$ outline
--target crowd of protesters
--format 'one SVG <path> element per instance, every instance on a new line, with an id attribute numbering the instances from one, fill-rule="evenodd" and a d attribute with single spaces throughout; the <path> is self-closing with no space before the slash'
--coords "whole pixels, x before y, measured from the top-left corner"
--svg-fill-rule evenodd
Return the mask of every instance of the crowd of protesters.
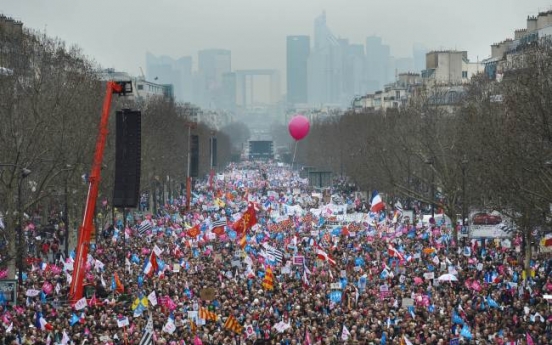
<path id="1" fill-rule="evenodd" d="M 523 265 L 523 241 L 517 236 L 507 240 L 491 239 L 483 242 L 465 239 L 455 243 L 450 228 L 433 220 L 428 224 L 401 219 L 400 210 L 387 205 L 382 211 L 346 192 L 337 196 L 342 206 L 309 189 L 307 182 L 282 165 L 265 163 L 232 164 L 212 180 L 195 185 L 189 210 L 184 196 L 167 201 L 158 212 L 149 212 L 144 199 L 139 212 L 128 213 L 128 229 L 123 229 L 121 215 L 114 224 L 102 230 L 91 248 L 86 267 L 85 282 L 86 306 L 67 301 L 73 266 L 74 251 L 66 258 L 59 251 L 60 241 L 53 238 L 40 247 L 41 255 L 30 262 L 18 291 L 17 305 L 0 296 L 0 338 L 7 344 L 303 344 L 552 344 L 552 313 L 545 295 L 552 294 L 552 260 L 544 254 L 535 254 L 526 272 Z M 51 247 L 58 246 L 53 256 Z M 153 331 L 147 327 L 151 319 Z"/>

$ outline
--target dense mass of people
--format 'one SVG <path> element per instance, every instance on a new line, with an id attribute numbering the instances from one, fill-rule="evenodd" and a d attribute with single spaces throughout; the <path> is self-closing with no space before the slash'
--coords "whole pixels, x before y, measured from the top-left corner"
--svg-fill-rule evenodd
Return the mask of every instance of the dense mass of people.
<path id="1" fill-rule="evenodd" d="M 529 271 L 523 271 L 523 242 L 518 236 L 509 240 L 491 239 L 484 241 L 462 239 L 458 244 L 453 240 L 450 228 L 433 220 L 428 225 L 401 219 L 401 210 L 388 207 L 380 212 L 348 192 L 334 191 L 334 198 L 328 198 L 308 187 L 308 183 L 285 166 L 268 163 L 232 164 L 212 181 L 196 184 L 188 211 L 184 196 L 170 200 L 153 213 L 143 201 L 139 211 L 128 214 L 128 227 L 124 230 L 122 219 L 102 230 L 91 248 L 86 267 L 85 284 L 86 304 L 67 301 L 75 252 L 64 258 L 56 235 L 48 243 L 56 245 L 55 255 L 43 243 L 38 257 L 30 261 L 15 304 L 0 299 L 0 339 L 9 344 L 335 344 L 339 343 L 362 344 L 552 344 L 552 313 L 545 295 L 552 294 L 552 260 L 544 254 L 535 254 Z"/>

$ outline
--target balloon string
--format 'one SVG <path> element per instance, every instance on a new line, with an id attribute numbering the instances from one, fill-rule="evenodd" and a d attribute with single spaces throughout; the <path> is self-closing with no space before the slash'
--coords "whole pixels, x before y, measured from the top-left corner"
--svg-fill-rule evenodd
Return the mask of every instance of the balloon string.
<path id="1" fill-rule="evenodd" d="M 296 156 L 297 146 L 298 142 L 296 139 L 295 144 L 294 152 L 291 168 L 293 171 L 293 168 Z"/>

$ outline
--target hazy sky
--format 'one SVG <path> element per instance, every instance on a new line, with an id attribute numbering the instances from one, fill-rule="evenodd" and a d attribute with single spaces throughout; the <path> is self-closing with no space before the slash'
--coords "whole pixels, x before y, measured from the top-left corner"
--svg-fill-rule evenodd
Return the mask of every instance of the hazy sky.
<path id="1" fill-rule="evenodd" d="M 490 44 L 513 36 L 514 29 L 526 28 L 526 17 L 552 8 L 552 0 L 384 0 L 191 0 L 0 0 L 0 13 L 19 19 L 27 27 L 46 31 L 48 35 L 60 37 L 68 43 L 80 45 L 85 54 L 103 65 L 139 75 L 141 66 L 145 70 L 145 52 L 176 57 L 191 55 L 197 64 L 197 51 L 206 48 L 226 48 L 232 51 L 232 69 L 278 68 L 285 77 L 285 35 L 302 34 L 313 35 L 313 21 L 322 11 L 326 11 L 328 25 L 335 36 L 349 39 L 353 43 L 364 43 L 366 36 L 377 34 L 391 47 L 391 53 L 396 57 L 410 57 L 413 43 L 420 42 L 430 49 L 452 49 L 467 50 L 471 60 L 487 58 L 490 54 Z"/>

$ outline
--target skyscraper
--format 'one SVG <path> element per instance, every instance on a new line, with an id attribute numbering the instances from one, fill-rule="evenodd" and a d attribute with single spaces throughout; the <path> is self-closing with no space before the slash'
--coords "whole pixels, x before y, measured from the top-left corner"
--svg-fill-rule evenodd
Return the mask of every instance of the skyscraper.
<path id="1" fill-rule="evenodd" d="M 342 55 L 341 46 L 326 24 L 326 17 L 324 12 L 314 21 L 314 46 L 308 60 L 308 102 L 313 105 L 330 104 L 337 104 L 342 100 L 343 72 Z"/>
<path id="2" fill-rule="evenodd" d="M 174 95 L 177 101 L 184 102 L 188 102 L 192 101 L 192 58 L 188 56 L 179 58 L 177 61 L 167 56 L 160 56 L 158 57 L 146 51 L 146 76 L 148 80 L 160 84 L 172 84 L 174 89 Z"/>
<path id="3" fill-rule="evenodd" d="M 391 60 L 390 55 L 390 46 L 382 44 L 382 38 L 377 36 L 371 36 L 366 38 L 366 72 L 369 92 L 373 92 L 382 88 L 387 83 L 391 81 L 389 77 L 392 72 L 390 74 L 390 64 Z"/>
<path id="4" fill-rule="evenodd" d="M 310 51 L 310 37 L 302 35 L 303 36 L 287 36 L 287 101 L 292 104 L 307 103 L 308 99 L 307 72 L 307 64 Z"/>
<path id="5" fill-rule="evenodd" d="M 198 77 L 199 85 L 198 94 L 199 98 L 196 102 L 203 107 L 211 108 L 220 106 L 223 81 L 223 74 L 231 72 L 231 51 L 222 49 L 207 49 L 198 52 Z"/>

